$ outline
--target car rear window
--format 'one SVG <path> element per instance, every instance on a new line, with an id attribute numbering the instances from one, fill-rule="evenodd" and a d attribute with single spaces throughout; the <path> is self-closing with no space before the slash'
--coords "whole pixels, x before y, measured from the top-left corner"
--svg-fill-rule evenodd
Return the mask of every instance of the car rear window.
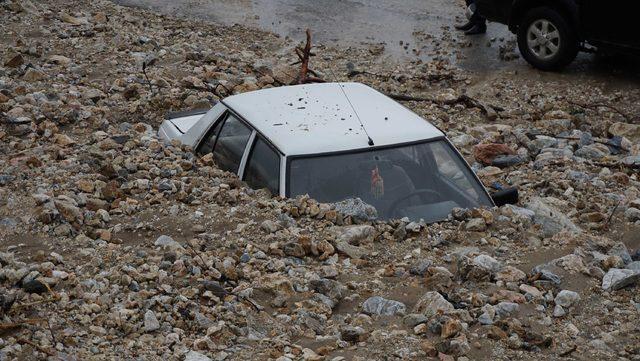
<path id="1" fill-rule="evenodd" d="M 250 186 L 255 189 L 267 188 L 271 193 L 275 195 L 279 194 L 280 158 L 279 154 L 266 142 L 260 137 L 258 137 L 251 151 L 244 174 L 244 181 Z"/>
<path id="2" fill-rule="evenodd" d="M 241 160 L 245 150 L 248 141 L 252 131 L 249 127 L 233 115 L 229 115 L 223 125 L 214 148 L 213 155 L 214 160 L 220 169 L 236 173 L 238 172 Z"/>

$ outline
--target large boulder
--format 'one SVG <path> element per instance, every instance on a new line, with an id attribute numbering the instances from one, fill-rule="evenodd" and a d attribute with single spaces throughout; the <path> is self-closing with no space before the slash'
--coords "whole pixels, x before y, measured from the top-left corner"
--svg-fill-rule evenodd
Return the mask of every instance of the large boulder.
<path id="1" fill-rule="evenodd" d="M 640 280 L 640 271 L 628 269 L 623 269 L 611 268 L 604 276 L 602 282 L 602 289 L 609 291 L 617 290 L 634 284 Z"/>
<path id="2" fill-rule="evenodd" d="M 362 307 L 364 313 L 372 315 L 385 315 L 389 316 L 397 314 L 406 314 L 406 308 L 405 304 L 397 301 L 386 299 L 382 297 L 378 296 L 374 296 L 369 298 L 364 302 Z"/>
<path id="3" fill-rule="evenodd" d="M 635 143 L 640 142 L 640 124 L 632 124 L 621 122 L 617 122 L 612 124 L 609 128 L 609 133 L 613 136 L 619 136 L 624 137 Z"/>
<path id="4" fill-rule="evenodd" d="M 413 312 L 423 314 L 428 317 L 431 317 L 439 313 L 446 313 L 451 312 L 455 310 L 454 306 L 449 302 L 439 293 L 435 291 L 431 291 L 424 294 L 418 301 Z"/>
<path id="5" fill-rule="evenodd" d="M 550 203 L 556 199 L 550 197 L 544 198 L 534 197 L 527 203 L 526 208 L 534 212 L 534 222 L 542 227 L 542 233 L 544 237 L 550 237 L 562 231 L 566 231 L 577 234 L 581 233 L 581 229 L 573 223 L 570 218 L 566 216 L 566 212 L 559 209 Z"/>

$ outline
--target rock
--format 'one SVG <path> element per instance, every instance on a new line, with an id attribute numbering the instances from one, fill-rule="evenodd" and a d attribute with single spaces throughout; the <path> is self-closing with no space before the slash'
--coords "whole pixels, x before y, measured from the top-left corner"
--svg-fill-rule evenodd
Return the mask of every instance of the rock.
<path id="1" fill-rule="evenodd" d="M 63 218 L 69 222 L 82 222 L 84 217 L 82 212 L 72 199 L 64 198 L 62 199 L 55 199 L 54 202 L 56 209 L 59 211 Z"/>
<path id="2" fill-rule="evenodd" d="M 597 160 L 602 158 L 608 155 L 601 148 L 600 150 L 599 144 L 594 144 L 586 146 L 579 149 L 575 152 L 575 155 L 586 159 Z"/>
<path id="3" fill-rule="evenodd" d="M 623 269 L 611 268 L 604 276 L 602 282 L 602 289 L 609 291 L 614 291 L 635 284 L 640 278 L 640 272 L 628 269 Z"/>
<path id="4" fill-rule="evenodd" d="M 185 357 L 184 361 L 212 361 L 212 359 L 198 352 L 191 350 L 185 356 Z"/>
<path id="5" fill-rule="evenodd" d="M 16 54 L 4 62 L 4 66 L 14 68 L 16 68 L 24 64 L 24 59 L 22 55 L 20 54 Z"/>
<path id="6" fill-rule="evenodd" d="M 494 258 L 487 255 L 482 254 L 477 256 L 472 260 L 474 265 L 494 274 L 502 269 L 502 264 Z"/>
<path id="7" fill-rule="evenodd" d="M 390 316 L 398 314 L 404 314 L 406 311 L 406 307 L 403 303 L 396 301 L 383 298 L 379 296 L 375 296 L 367 299 L 363 304 L 363 312 L 372 315 L 381 315 Z"/>
<path id="8" fill-rule="evenodd" d="M 341 339 L 345 341 L 350 342 L 356 343 L 362 341 L 363 341 L 364 336 L 365 334 L 365 330 L 361 327 L 346 326 L 341 329 Z"/>
<path id="9" fill-rule="evenodd" d="M 49 62 L 60 65 L 68 65 L 72 62 L 70 58 L 60 55 L 53 55 L 49 57 Z"/>
<path id="10" fill-rule="evenodd" d="M 270 220 L 266 220 L 261 223 L 261 229 L 268 233 L 274 233 L 283 228 L 282 227 L 279 223 L 278 223 L 274 221 Z"/>
<path id="11" fill-rule="evenodd" d="M 496 273 L 495 278 L 497 281 L 510 282 L 518 282 L 526 279 L 526 273 L 512 266 L 506 266 Z"/>
<path id="12" fill-rule="evenodd" d="M 75 26 L 84 25 L 89 23 L 86 19 L 77 18 L 63 12 L 64 13 L 60 13 L 60 20 L 68 24 Z"/>
<path id="13" fill-rule="evenodd" d="M 509 302 L 501 302 L 494 306 L 497 315 L 502 318 L 511 316 L 512 315 L 519 310 L 519 306 L 517 303 Z"/>
<path id="14" fill-rule="evenodd" d="M 624 214 L 627 219 L 632 222 L 636 222 L 640 220 L 640 209 L 632 207 L 630 207 L 625 210 Z"/>
<path id="15" fill-rule="evenodd" d="M 457 356 L 465 355 L 469 352 L 471 348 L 469 344 L 465 335 L 461 334 L 460 336 L 450 339 L 446 339 L 440 342 L 436 346 L 437 350 L 445 354 L 451 354 Z"/>
<path id="16" fill-rule="evenodd" d="M 616 122 L 610 126 L 608 131 L 610 135 L 624 137 L 635 143 L 640 142 L 640 125 L 621 122 Z"/>
<path id="17" fill-rule="evenodd" d="M 555 317 L 557 318 L 565 316 L 566 312 L 562 306 L 558 304 L 556 304 L 553 311 L 553 317 Z"/>
<path id="18" fill-rule="evenodd" d="M 358 226 L 341 227 L 336 229 L 338 242 L 345 242 L 351 245 L 355 245 L 356 246 L 373 242 L 376 232 L 374 226 L 364 225 L 356 225 Z"/>
<path id="19" fill-rule="evenodd" d="M 145 332 L 152 332 L 158 330 L 160 327 L 159 321 L 156 317 L 155 313 L 151 310 L 147 310 L 145 314 L 144 315 L 144 328 Z"/>
<path id="20" fill-rule="evenodd" d="M 25 292 L 30 293 L 40 294 L 43 293 L 48 292 L 48 290 L 47 285 L 46 285 L 42 282 L 36 279 L 34 279 L 23 283 L 22 288 Z"/>
<path id="21" fill-rule="evenodd" d="M 422 324 L 426 323 L 429 319 L 425 315 L 412 313 L 407 315 L 403 318 L 403 323 L 410 328 L 413 328 L 420 324 Z"/>
<path id="22" fill-rule="evenodd" d="M 545 268 L 549 266 L 547 266 L 547 265 L 538 265 L 532 269 L 531 273 L 535 275 L 540 274 L 538 279 L 550 281 L 556 284 L 560 284 L 562 281 L 562 277 L 561 277 Z"/>
<path id="23" fill-rule="evenodd" d="M 346 295 L 347 289 L 343 284 L 338 281 L 329 279 L 320 279 L 318 280 L 312 280 L 310 283 L 311 287 L 317 292 L 326 296 L 334 300 L 339 301 Z"/>
<path id="24" fill-rule="evenodd" d="M 626 265 L 626 269 L 634 270 L 640 272 L 640 261 L 633 261 Z"/>
<path id="25" fill-rule="evenodd" d="M 550 204 L 548 201 L 542 198 L 534 197 L 527 204 L 527 208 L 535 213 L 534 222 L 541 225 L 544 237 L 550 237 L 562 231 L 566 231 L 574 233 L 581 233 L 580 228 L 575 225 L 566 215 L 566 214 Z"/>
<path id="26" fill-rule="evenodd" d="M 416 262 L 410 267 L 410 273 L 414 275 L 423 276 L 427 273 L 428 268 L 432 265 L 431 261 L 427 259 L 423 259 Z"/>
<path id="27" fill-rule="evenodd" d="M 372 206 L 366 203 L 359 198 L 350 198 L 333 204 L 335 210 L 341 213 L 346 216 L 351 216 L 355 220 L 360 222 L 369 221 L 375 221 L 378 217 L 377 210 Z"/>
<path id="28" fill-rule="evenodd" d="M 579 294 L 573 291 L 565 290 L 561 290 L 556 296 L 554 300 L 557 306 L 558 305 L 562 306 L 563 308 L 567 308 L 571 307 L 577 302 L 581 299 L 580 298 Z"/>
<path id="29" fill-rule="evenodd" d="M 607 254 L 611 256 L 617 256 L 621 258 L 625 265 L 633 261 L 630 254 L 625 244 L 621 242 L 616 242 L 609 250 Z"/>
<path id="30" fill-rule="evenodd" d="M 487 226 L 485 220 L 482 218 L 473 218 L 469 220 L 468 220 L 464 228 L 468 231 L 472 231 L 481 232 L 486 230 Z"/>
<path id="31" fill-rule="evenodd" d="M 520 290 L 526 294 L 524 295 L 530 295 L 531 298 L 535 299 L 539 299 L 543 297 L 543 295 L 541 291 L 534 287 L 526 284 L 521 284 L 519 287 Z"/>
<path id="32" fill-rule="evenodd" d="M 174 250 L 179 249 L 183 249 L 183 247 L 169 236 L 165 235 L 162 235 L 158 237 L 154 243 L 154 245 L 158 247 L 162 247 L 164 249 Z"/>
<path id="33" fill-rule="evenodd" d="M 431 291 L 424 294 L 418 301 L 414 308 L 414 312 L 423 314 L 428 317 L 431 317 L 439 313 L 445 313 L 451 312 L 455 310 L 454 306 L 449 302 L 439 293 L 435 291 Z"/>
<path id="34" fill-rule="evenodd" d="M 440 336 L 443 338 L 450 338 L 455 336 L 464 329 L 460 321 L 456 319 L 452 318 L 450 318 L 442 325 L 441 334 Z"/>
<path id="35" fill-rule="evenodd" d="M 360 259 L 365 257 L 369 252 L 363 248 L 351 245 L 344 241 L 339 241 L 335 243 L 335 248 L 340 252 L 347 255 L 349 257 L 355 259 Z"/>
<path id="36" fill-rule="evenodd" d="M 624 165 L 628 167 L 636 169 L 636 168 L 640 168 L 640 155 L 636 156 L 629 156 L 622 159 L 621 162 Z"/>
<path id="37" fill-rule="evenodd" d="M 34 82 L 38 81 L 43 80 L 46 78 L 46 74 L 43 72 L 39 70 L 33 68 L 29 68 L 25 73 L 23 76 L 23 80 L 30 82 Z"/>
<path id="38" fill-rule="evenodd" d="M 202 283 L 202 287 L 203 291 L 209 291 L 214 295 L 220 299 L 223 300 L 228 293 L 225 288 L 221 286 L 219 282 L 207 280 Z"/>

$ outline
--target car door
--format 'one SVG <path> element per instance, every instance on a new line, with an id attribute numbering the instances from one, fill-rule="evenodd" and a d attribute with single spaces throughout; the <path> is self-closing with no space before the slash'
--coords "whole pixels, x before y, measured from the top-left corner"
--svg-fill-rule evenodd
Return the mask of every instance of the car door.
<path id="1" fill-rule="evenodd" d="M 243 174 L 243 179 L 251 188 L 258 189 L 268 189 L 272 195 L 279 195 L 281 167 L 281 154 L 260 135 L 257 135 L 248 156 Z"/>
<path id="2" fill-rule="evenodd" d="M 207 133 L 197 148 L 197 154 L 202 155 L 213 153 L 213 159 L 220 169 L 238 174 L 245 154 L 247 150 L 247 146 L 254 133 L 253 129 L 233 114 L 229 112 L 225 116 L 224 121 L 217 122 Z"/>
<path id="3" fill-rule="evenodd" d="M 640 36 L 638 36 L 637 24 L 637 20 L 640 10 L 640 1 L 634 0 L 580 0 L 580 16 L 582 24 L 582 29 L 587 39 L 597 44 L 599 42 L 630 47 L 640 47 Z"/>

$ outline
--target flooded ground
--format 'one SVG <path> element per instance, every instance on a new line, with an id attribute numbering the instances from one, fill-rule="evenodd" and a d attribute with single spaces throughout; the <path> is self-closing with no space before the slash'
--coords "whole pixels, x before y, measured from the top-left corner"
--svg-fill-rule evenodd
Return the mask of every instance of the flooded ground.
<path id="1" fill-rule="evenodd" d="M 492 77 L 498 75 L 536 77 L 557 81 L 578 82 L 590 81 L 606 90 L 613 90 L 637 87 L 640 82 L 640 71 L 637 59 L 615 56 L 598 56 L 591 54 L 580 54 L 577 60 L 561 74 L 542 73 L 533 69 L 521 58 L 509 61 L 501 60 L 499 55 L 500 47 L 512 49 L 515 38 L 504 25 L 491 23 L 485 35 L 467 37 L 453 30 L 453 24 L 464 21 L 464 3 L 460 1 L 432 0 L 260 0 L 112 0 L 118 4 L 143 8 L 163 13 L 228 25 L 239 24 L 275 33 L 285 37 L 300 38 L 306 28 L 312 29 L 316 42 L 328 45 L 366 46 L 384 44 L 384 51 L 381 61 L 393 61 L 428 60 L 434 57 L 447 57 L 462 68 Z"/>

